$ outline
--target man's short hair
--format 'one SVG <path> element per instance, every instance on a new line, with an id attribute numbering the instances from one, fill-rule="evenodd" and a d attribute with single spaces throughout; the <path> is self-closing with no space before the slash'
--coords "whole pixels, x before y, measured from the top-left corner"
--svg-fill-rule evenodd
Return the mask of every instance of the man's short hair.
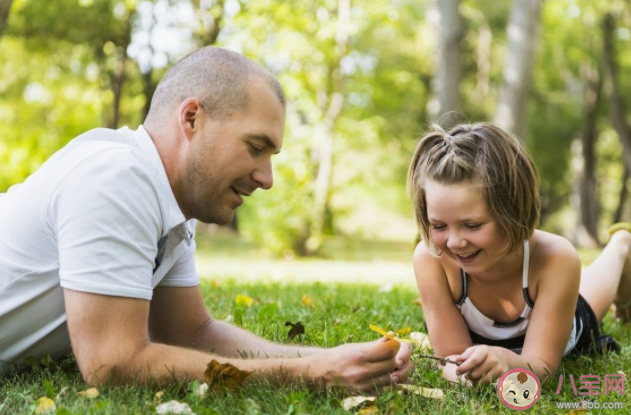
<path id="1" fill-rule="evenodd" d="M 150 108 L 145 123 L 159 123 L 185 100 L 192 97 L 196 97 L 201 101 L 207 115 L 220 119 L 224 119 L 236 111 L 247 107 L 247 92 L 245 87 L 250 79 L 258 77 L 266 81 L 283 106 L 285 106 L 285 96 L 282 88 L 276 79 L 262 67 L 238 53 L 217 47 L 206 47 L 191 53 L 176 63 L 165 75 L 157 87 L 152 99 Z"/>

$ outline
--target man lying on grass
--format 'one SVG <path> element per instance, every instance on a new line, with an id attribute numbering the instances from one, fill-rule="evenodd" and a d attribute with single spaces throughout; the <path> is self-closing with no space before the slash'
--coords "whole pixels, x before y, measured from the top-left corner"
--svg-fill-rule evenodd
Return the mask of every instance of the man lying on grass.
<path id="1" fill-rule="evenodd" d="M 74 351 L 82 375 L 88 384 L 202 380 L 206 366 L 212 359 L 255 373 L 247 379 L 263 378 L 285 382 L 305 381 L 317 387 L 338 384 L 350 390 L 363 390 L 403 381 L 413 369 L 410 346 L 387 340 L 322 349 L 274 344 L 236 327 L 211 319 L 200 293 L 194 261 L 194 220 L 225 225 L 233 219 L 235 209 L 258 188 L 270 189 L 273 185 L 271 158 L 282 146 L 285 117 L 285 98 L 281 86 L 267 71 L 239 54 L 218 48 L 203 48 L 180 60 L 165 76 L 155 92 L 147 119 L 137 130 L 94 129 L 74 139 L 27 179 L 0 198 L 0 374 L 20 367 L 28 356 L 51 355 L 56 358 Z"/>

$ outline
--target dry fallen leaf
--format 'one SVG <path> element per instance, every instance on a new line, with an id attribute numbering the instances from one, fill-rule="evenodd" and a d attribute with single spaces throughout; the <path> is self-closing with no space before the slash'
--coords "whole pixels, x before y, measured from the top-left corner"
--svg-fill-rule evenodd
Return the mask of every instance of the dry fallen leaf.
<path id="1" fill-rule="evenodd" d="M 242 306 L 249 307 L 254 303 L 254 299 L 246 295 L 244 295 L 240 294 L 235 297 L 235 304 L 238 306 Z"/>
<path id="2" fill-rule="evenodd" d="M 188 404 L 179 402 L 174 400 L 161 404 L 156 407 L 156 414 L 172 414 L 191 415 L 195 415 L 195 412 L 192 411 Z"/>
<path id="3" fill-rule="evenodd" d="M 370 415 L 379 414 L 380 412 L 377 406 L 371 405 L 364 408 L 362 408 L 356 413 L 359 415 Z"/>
<path id="4" fill-rule="evenodd" d="M 345 399 L 341 402 L 342 407 L 347 411 L 349 411 L 354 408 L 367 402 L 369 402 L 373 404 L 376 403 L 377 399 L 376 397 L 368 396 L 353 396 Z"/>
<path id="5" fill-rule="evenodd" d="M 209 388 L 208 384 L 206 383 L 204 383 L 200 385 L 195 389 L 195 395 L 200 398 L 205 396 Z"/>
<path id="6" fill-rule="evenodd" d="M 78 394 L 84 397 L 91 399 L 95 398 L 99 396 L 99 393 L 97 389 L 95 388 L 91 388 L 84 391 L 78 392 Z"/>
<path id="7" fill-rule="evenodd" d="M 160 392 L 156 392 L 154 396 L 154 400 L 156 403 L 160 403 L 164 394 L 164 391 L 158 391 Z"/>
<path id="8" fill-rule="evenodd" d="M 286 323 L 285 321 L 285 326 L 291 326 L 291 328 L 288 333 L 288 337 L 290 340 L 294 338 L 299 335 L 305 334 L 305 329 L 303 324 L 299 321 L 295 324 L 288 321 Z"/>
<path id="9" fill-rule="evenodd" d="M 431 342 L 428 335 L 424 333 L 420 332 L 411 332 L 409 336 L 410 338 L 419 349 L 423 351 L 433 349 Z"/>
<path id="10" fill-rule="evenodd" d="M 37 414 L 44 414 L 50 412 L 56 411 L 56 406 L 54 402 L 54 401 L 49 398 L 45 397 L 43 397 L 38 399 L 38 405 L 34 413 Z"/>
<path id="11" fill-rule="evenodd" d="M 301 299 L 301 303 L 306 307 L 310 307 L 313 306 L 313 303 L 310 297 L 306 294 L 304 294 Z"/>
<path id="12" fill-rule="evenodd" d="M 394 340 L 398 342 L 402 342 L 413 343 L 415 342 L 409 339 L 402 339 L 389 333 L 377 326 L 373 324 L 369 324 L 370 329 L 388 338 L 389 339 Z"/>
<path id="13" fill-rule="evenodd" d="M 221 391 L 223 389 L 235 390 L 239 388 L 243 385 L 244 381 L 252 372 L 239 370 L 235 365 L 227 363 L 220 363 L 213 359 L 207 366 L 204 376 L 209 388 L 215 392 Z"/>
<path id="14" fill-rule="evenodd" d="M 400 384 L 396 386 L 401 390 L 405 391 L 420 395 L 426 398 L 430 398 L 442 400 L 444 397 L 444 392 L 440 389 L 426 388 L 418 386 L 406 384 Z"/>

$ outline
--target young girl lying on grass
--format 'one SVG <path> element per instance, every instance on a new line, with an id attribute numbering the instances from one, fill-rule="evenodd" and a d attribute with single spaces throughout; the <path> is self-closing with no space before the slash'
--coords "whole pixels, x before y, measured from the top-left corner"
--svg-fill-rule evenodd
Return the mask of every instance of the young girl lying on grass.
<path id="1" fill-rule="evenodd" d="M 448 358 L 461 364 L 446 364 L 442 374 L 447 380 L 489 383 L 513 367 L 531 368 L 540 379 L 555 373 L 562 357 L 570 353 L 586 353 L 620 349 L 612 338 L 599 333 L 599 324 L 612 304 L 616 304 L 617 316 L 625 320 L 631 317 L 631 234 L 626 226 L 617 226 L 608 244 L 596 261 L 583 271 L 576 250 L 565 238 L 536 229 L 540 216 L 539 179 L 534 164 L 516 137 L 492 124 L 458 125 L 448 132 L 436 127 L 420 141 L 412 160 L 408 180 L 422 239 L 414 252 L 414 269 L 428 331 L 436 356 Z"/>

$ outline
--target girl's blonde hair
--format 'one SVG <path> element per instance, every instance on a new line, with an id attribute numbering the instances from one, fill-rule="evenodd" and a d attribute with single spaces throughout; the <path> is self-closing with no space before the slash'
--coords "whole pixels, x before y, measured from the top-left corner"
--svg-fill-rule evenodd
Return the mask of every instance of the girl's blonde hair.
<path id="1" fill-rule="evenodd" d="M 514 135 L 490 123 L 460 124 L 447 132 L 435 124 L 420 141 L 413 155 L 408 174 L 408 191 L 413 199 L 416 218 L 422 239 L 432 254 L 437 255 L 441 254 L 432 241 L 430 235 L 425 191 L 424 187 L 428 180 L 447 185 L 470 183 L 480 188 L 490 214 L 498 225 L 501 233 L 506 240 L 503 250 L 508 253 L 514 252 L 527 239 L 531 237 L 540 220 L 539 177 L 533 162 L 520 142 Z"/>

